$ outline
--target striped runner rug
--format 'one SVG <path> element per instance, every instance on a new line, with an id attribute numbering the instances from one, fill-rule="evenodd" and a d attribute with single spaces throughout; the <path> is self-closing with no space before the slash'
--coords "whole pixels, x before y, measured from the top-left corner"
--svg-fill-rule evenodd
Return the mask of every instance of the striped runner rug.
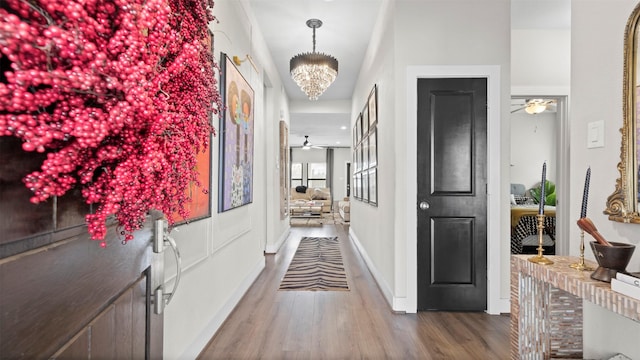
<path id="1" fill-rule="evenodd" d="M 337 237 L 303 237 L 284 277 L 278 290 L 311 291 L 349 291 L 349 288 Z"/>

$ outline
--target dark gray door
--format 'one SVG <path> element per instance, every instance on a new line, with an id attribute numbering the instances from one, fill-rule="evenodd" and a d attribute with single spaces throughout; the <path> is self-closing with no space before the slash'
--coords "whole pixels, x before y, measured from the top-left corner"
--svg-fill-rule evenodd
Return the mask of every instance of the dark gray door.
<path id="1" fill-rule="evenodd" d="M 487 80 L 483 78 L 454 78 L 450 79 L 419 79 L 418 84 L 417 162 L 418 264 L 418 310 L 483 311 L 487 306 L 487 196 L 486 192 L 487 146 Z"/>
<path id="2" fill-rule="evenodd" d="M 20 139 L 0 136 L 0 358 L 15 359 L 160 359 L 163 352 L 163 315 L 153 313 L 151 267 L 165 255 L 153 253 L 151 241 L 153 221 L 150 217 L 146 227 L 134 234 L 135 238 L 125 245 L 120 245 L 121 237 L 115 224 L 110 225 L 106 240 L 109 245 L 104 249 L 99 246 L 99 242 L 90 240 L 84 224 L 84 215 L 90 209 L 82 200 L 77 190 L 53 201 L 36 205 L 29 203 L 30 192 L 21 181 L 23 175 L 38 168 L 43 156 L 22 151 Z"/>

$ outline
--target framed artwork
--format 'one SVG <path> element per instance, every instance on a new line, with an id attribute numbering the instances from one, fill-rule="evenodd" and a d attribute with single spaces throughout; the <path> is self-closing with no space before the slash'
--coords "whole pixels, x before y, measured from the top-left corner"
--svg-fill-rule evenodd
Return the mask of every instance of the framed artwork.
<path id="1" fill-rule="evenodd" d="M 352 194 L 354 198 L 355 199 L 359 198 L 358 197 L 356 182 L 357 175 L 354 173 L 352 176 L 351 184 Z"/>
<path id="2" fill-rule="evenodd" d="M 361 171 L 365 170 L 365 166 L 364 151 L 364 146 L 365 146 L 364 142 L 361 142 L 360 146 L 359 144 L 359 151 L 360 163 L 359 170 Z"/>
<path id="3" fill-rule="evenodd" d="M 354 148 L 352 152 L 351 169 L 351 173 L 354 174 L 357 170 L 357 160 L 356 155 L 355 146 L 354 144 Z"/>
<path id="4" fill-rule="evenodd" d="M 360 201 L 366 202 L 374 206 L 378 206 L 377 191 L 377 125 L 378 121 L 377 116 L 378 112 L 377 105 L 377 86 L 375 84 L 368 97 L 365 105 L 362 111 L 359 115 L 354 126 L 353 155 L 353 197 Z"/>
<path id="5" fill-rule="evenodd" d="M 361 142 L 362 136 L 362 114 L 359 114 L 358 118 L 356 120 L 356 140 L 354 144 L 355 145 L 356 145 Z"/>
<path id="6" fill-rule="evenodd" d="M 377 166 L 377 129 L 374 128 L 370 133 L 368 138 L 369 148 L 369 167 L 373 167 Z"/>
<path id="7" fill-rule="evenodd" d="M 290 191 L 289 190 L 289 178 L 288 174 L 289 166 L 289 155 L 288 132 L 288 128 L 285 121 L 281 120 L 279 123 L 279 138 L 280 142 L 279 157 L 279 169 L 280 191 L 280 219 L 283 220 L 289 215 L 288 207 Z"/>
<path id="8" fill-rule="evenodd" d="M 372 126 L 377 123 L 377 85 L 374 85 L 374 86 L 370 94 L 368 99 L 369 121 L 369 128 L 370 128 L 374 127 Z"/>
<path id="9" fill-rule="evenodd" d="M 219 181 L 219 191 L 218 212 L 224 212 L 248 204 L 252 202 L 254 145 L 254 91 L 235 66 L 229 57 L 225 53 L 221 53 L 220 61 L 221 87 L 220 91 L 225 109 L 220 119 L 219 134 L 220 138 Z"/>
<path id="10" fill-rule="evenodd" d="M 358 172 L 362 170 L 362 164 L 361 149 L 361 145 L 357 145 L 355 149 L 355 171 Z"/>
<path id="11" fill-rule="evenodd" d="M 368 171 L 369 198 L 369 203 L 377 206 L 377 168 L 373 168 Z"/>
<path id="12" fill-rule="evenodd" d="M 191 200 L 185 207 L 189 214 L 188 218 L 183 218 L 178 212 L 174 213 L 175 225 L 178 225 L 210 217 L 211 215 L 211 199 L 210 195 L 211 191 L 212 176 L 211 165 L 212 160 L 211 149 L 213 142 L 212 136 L 209 137 L 209 145 L 205 151 L 196 154 L 196 169 L 198 173 L 197 179 L 201 186 L 198 186 L 193 182 L 189 184 L 185 191 Z M 208 48 L 211 53 L 213 50 L 213 33 L 209 31 L 206 40 L 209 46 Z"/>
<path id="13" fill-rule="evenodd" d="M 210 217 L 211 213 L 210 191 L 211 185 L 211 147 L 209 146 L 205 152 L 201 152 L 196 155 L 196 168 L 198 172 L 198 181 L 201 183 L 199 188 L 194 182 L 190 183 L 186 190 L 192 201 L 184 205 L 189 213 L 188 219 L 181 217 L 177 212 L 174 214 L 175 224 L 178 225 L 185 223 Z M 209 144 L 213 143 L 211 138 Z"/>
<path id="14" fill-rule="evenodd" d="M 369 130 L 369 116 L 368 103 L 364 108 L 362 112 L 362 133 L 363 139 Z"/>
<path id="15" fill-rule="evenodd" d="M 367 135 L 363 141 L 361 146 L 362 148 L 362 170 L 365 170 L 369 168 L 369 138 Z"/>
<path id="16" fill-rule="evenodd" d="M 353 128 L 352 135 L 352 146 L 354 149 L 357 144 L 357 131 L 355 123 Z"/>
<path id="17" fill-rule="evenodd" d="M 364 202 L 369 202 L 369 180 L 368 173 L 369 172 L 365 171 L 361 173 L 362 177 L 362 198 Z"/>

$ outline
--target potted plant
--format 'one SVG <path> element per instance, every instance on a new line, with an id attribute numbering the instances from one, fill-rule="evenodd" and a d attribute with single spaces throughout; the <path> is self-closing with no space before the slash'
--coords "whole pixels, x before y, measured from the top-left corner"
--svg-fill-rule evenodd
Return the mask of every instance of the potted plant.
<path id="1" fill-rule="evenodd" d="M 545 180 L 545 205 L 554 206 L 556 205 L 556 201 L 555 184 L 549 180 Z M 529 189 L 529 193 L 534 200 L 536 204 L 540 204 L 540 187 L 538 183 L 538 186 L 532 187 L 534 188 Z"/>

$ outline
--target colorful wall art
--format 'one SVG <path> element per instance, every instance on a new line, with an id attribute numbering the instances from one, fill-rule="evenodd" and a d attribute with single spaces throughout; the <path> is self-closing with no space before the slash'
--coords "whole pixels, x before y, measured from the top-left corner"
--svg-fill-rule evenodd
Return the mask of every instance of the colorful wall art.
<path id="1" fill-rule="evenodd" d="M 219 195 L 218 212 L 222 212 L 248 204 L 252 202 L 253 178 L 254 130 L 254 91 L 226 54 L 222 53 L 220 62 L 221 66 L 221 83 L 225 87 L 222 91 L 225 110 L 220 120 L 219 132 L 220 142 L 219 177 Z"/>

